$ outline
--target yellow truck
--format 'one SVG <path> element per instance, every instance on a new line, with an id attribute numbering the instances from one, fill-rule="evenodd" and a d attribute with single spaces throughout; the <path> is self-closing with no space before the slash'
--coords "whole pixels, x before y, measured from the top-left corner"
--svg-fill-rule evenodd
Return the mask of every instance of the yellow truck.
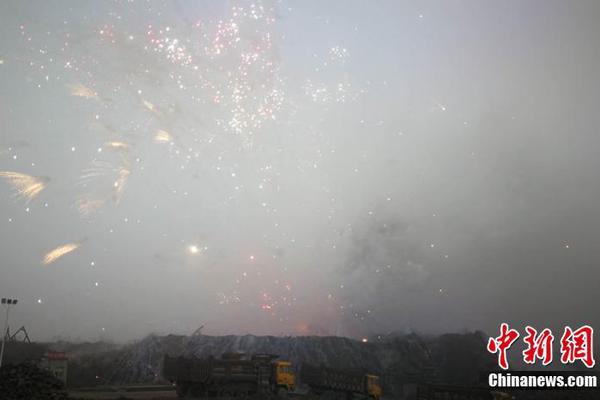
<path id="1" fill-rule="evenodd" d="M 227 353 L 218 358 L 172 357 L 166 356 L 163 363 L 162 374 L 164 378 L 174 384 L 179 397 L 234 397 L 258 395 L 264 398 L 269 398 L 271 394 L 282 394 L 294 392 L 297 385 L 296 376 L 291 362 L 277 359 L 276 355 L 259 354 L 248 356 L 237 353 Z M 303 364 L 301 370 L 302 383 L 310 388 L 311 392 L 318 394 L 329 392 L 344 393 L 350 396 L 358 394 L 373 400 L 379 400 L 383 394 L 378 376 L 362 370 L 352 369 L 339 369 Z"/>
<path id="2" fill-rule="evenodd" d="M 278 356 L 272 355 L 260 354 L 247 357 L 238 353 L 225 353 L 219 359 L 212 357 L 202 359 L 193 357 L 172 357 L 166 356 L 163 363 L 162 374 L 165 379 L 176 385 L 176 390 L 179 397 L 207 397 L 240 396 L 286 392 L 294 390 L 296 382 L 291 363 L 287 361 L 275 360 Z"/>
<path id="3" fill-rule="evenodd" d="M 287 361 L 272 361 L 272 377 L 271 381 L 273 386 L 272 389 L 273 392 L 277 391 L 278 392 L 284 391 L 291 392 L 295 390 L 296 383 L 295 380 L 295 374 L 291 363 Z"/>

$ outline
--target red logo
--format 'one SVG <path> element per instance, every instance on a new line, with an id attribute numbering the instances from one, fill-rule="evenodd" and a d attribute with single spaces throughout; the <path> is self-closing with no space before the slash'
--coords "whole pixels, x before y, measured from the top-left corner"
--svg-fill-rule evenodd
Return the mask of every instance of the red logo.
<path id="1" fill-rule="evenodd" d="M 498 352 L 498 362 L 499 366 L 503 369 L 508 369 L 507 351 L 514 342 L 518 339 L 519 335 L 517 331 L 513 329 L 509 329 L 508 324 L 502 322 L 500 336 L 494 338 L 490 338 L 488 342 L 487 348 L 489 352 L 494 353 Z"/>
<path id="2" fill-rule="evenodd" d="M 544 366 L 551 363 L 553 358 L 552 348 L 552 344 L 554 340 L 554 337 L 550 330 L 546 328 L 538 335 L 536 330 L 529 326 L 526 327 L 527 335 L 524 339 L 527 347 L 523 352 L 523 358 L 525 363 L 534 364 L 537 358 L 542 360 Z"/>
<path id="3" fill-rule="evenodd" d="M 587 367 L 592 369 L 595 365 L 595 361 L 593 355 L 593 328 L 587 325 L 574 330 L 567 325 L 560 340 L 561 363 L 565 364 L 570 364 L 579 360 Z M 522 354 L 524 362 L 528 364 L 534 364 L 536 360 L 540 360 L 544 366 L 549 365 L 553 359 L 553 348 L 554 336 L 549 328 L 544 329 L 538 334 L 537 330 L 530 326 L 526 326 L 526 335 L 523 339 L 526 347 Z M 514 342 L 518 339 L 520 335 L 518 331 L 509 328 L 508 324 L 502 323 L 500 327 L 500 335 L 497 337 L 491 337 L 488 342 L 487 349 L 492 354 L 498 353 L 498 365 L 504 370 L 508 369 L 507 352 Z"/>
<path id="4" fill-rule="evenodd" d="M 587 325 L 585 325 L 574 331 L 568 326 L 565 327 L 563 335 L 561 339 L 561 362 L 565 364 L 569 363 L 573 363 L 577 360 L 581 360 L 588 368 L 594 368 L 595 362 L 593 355 L 593 328 Z"/>

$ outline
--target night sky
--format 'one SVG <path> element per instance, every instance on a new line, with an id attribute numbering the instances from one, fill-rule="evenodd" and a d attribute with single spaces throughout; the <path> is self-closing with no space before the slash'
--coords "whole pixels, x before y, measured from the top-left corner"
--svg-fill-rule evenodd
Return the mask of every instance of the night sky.
<path id="1" fill-rule="evenodd" d="M 329 334 L 356 337 L 389 332 L 444 333 L 478 329 L 495 334 L 501 322 L 559 329 L 567 324 L 600 326 L 600 155 L 600 23 L 599 1 L 185 1 L 11 1 L 0 2 L 0 296 L 20 299 L 10 316 L 12 331 L 24 324 L 33 339 L 129 340 L 150 333 L 190 334 L 200 326 L 209 334 Z"/>

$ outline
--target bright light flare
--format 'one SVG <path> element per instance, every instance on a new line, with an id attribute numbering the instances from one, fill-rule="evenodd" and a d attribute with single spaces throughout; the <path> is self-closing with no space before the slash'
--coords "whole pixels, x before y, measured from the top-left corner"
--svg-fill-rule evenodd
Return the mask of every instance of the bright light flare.
<path id="1" fill-rule="evenodd" d="M 172 142 L 172 137 L 170 133 L 166 131 L 162 130 L 158 130 L 155 135 L 154 140 L 155 142 L 160 143 L 168 143 Z"/>
<path id="2" fill-rule="evenodd" d="M 105 143 L 104 147 L 111 149 L 118 150 L 126 150 L 129 148 L 129 144 L 125 143 L 126 142 L 115 141 L 111 141 L 106 143 Z"/>
<path id="3" fill-rule="evenodd" d="M 158 116 L 161 116 L 162 113 L 161 112 L 158 108 L 157 106 L 156 106 L 152 103 L 146 100 L 143 100 L 143 103 L 144 107 L 153 113 Z"/>
<path id="4" fill-rule="evenodd" d="M 37 197 L 46 186 L 49 179 L 44 177 L 37 177 L 16 172 L 6 171 L 0 171 L 0 177 L 4 178 L 10 185 L 12 185 L 15 192 L 15 196 L 26 200 L 27 203 Z"/>
<path id="5" fill-rule="evenodd" d="M 42 262 L 43 265 L 48 265 L 54 262 L 65 255 L 74 251 L 82 245 L 79 243 L 70 243 L 65 245 L 57 247 L 46 254 L 43 259 Z"/>

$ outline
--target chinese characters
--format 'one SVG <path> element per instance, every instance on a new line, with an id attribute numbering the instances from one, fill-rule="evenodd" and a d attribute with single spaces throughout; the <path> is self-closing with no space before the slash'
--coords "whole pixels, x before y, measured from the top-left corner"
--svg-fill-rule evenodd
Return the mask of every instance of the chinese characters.
<path id="1" fill-rule="evenodd" d="M 593 353 L 593 328 L 587 325 L 585 325 L 575 330 L 568 326 L 565 327 L 563 334 L 560 340 L 560 351 L 561 355 L 560 359 L 563 364 L 570 364 L 580 361 L 588 368 L 593 368 L 595 364 Z M 526 346 L 522 353 L 524 362 L 528 364 L 534 364 L 536 360 L 540 360 L 544 366 L 549 365 L 553 359 L 553 348 L 554 336 L 549 328 L 547 328 L 538 333 L 536 329 L 530 326 L 525 326 L 526 334 L 523 339 Z M 509 368 L 507 354 L 508 350 L 517 340 L 520 336 L 519 332 L 509 327 L 508 323 L 502 323 L 500 327 L 500 335 L 496 337 L 491 337 L 488 342 L 487 349 L 492 354 L 498 354 L 498 365 L 505 370 Z"/>

